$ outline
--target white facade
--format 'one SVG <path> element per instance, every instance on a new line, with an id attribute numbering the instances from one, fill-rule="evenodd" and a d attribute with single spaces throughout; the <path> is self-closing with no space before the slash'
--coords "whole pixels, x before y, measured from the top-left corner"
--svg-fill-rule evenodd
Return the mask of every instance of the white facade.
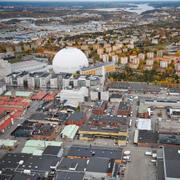
<path id="1" fill-rule="evenodd" d="M 163 68 L 167 68 L 168 66 L 168 61 L 160 61 L 160 67 Z"/>
<path id="2" fill-rule="evenodd" d="M 46 88 L 48 83 L 50 80 L 50 75 L 44 77 L 40 77 L 40 88 Z"/>
<path id="3" fill-rule="evenodd" d="M 94 101 L 98 100 L 98 92 L 96 91 L 91 91 L 90 94 L 90 98 L 93 102 Z"/>
<path id="4" fill-rule="evenodd" d="M 128 62 L 128 57 L 121 57 L 120 60 L 121 64 L 127 64 Z"/>
<path id="5" fill-rule="evenodd" d="M 119 58 L 117 57 L 119 56 L 116 55 L 112 56 L 112 62 L 117 63 L 118 63 Z"/>
<path id="6" fill-rule="evenodd" d="M 27 81 L 28 83 L 28 88 L 34 88 L 35 86 L 35 81 L 34 77 L 28 77 Z"/>
<path id="7" fill-rule="evenodd" d="M 58 87 L 58 78 L 51 78 L 50 81 L 50 88 L 55 89 L 53 88 L 57 89 Z"/>
<path id="8" fill-rule="evenodd" d="M 4 83 L 0 83 L 0 95 L 2 95 L 6 90 L 6 84 Z"/>
<path id="9" fill-rule="evenodd" d="M 175 68 L 176 72 L 180 72 L 180 62 L 178 62 L 175 64 Z"/>
<path id="10" fill-rule="evenodd" d="M 103 62 L 107 63 L 108 61 L 109 63 L 109 55 L 107 54 L 103 54 L 102 59 L 103 57 Z"/>
<path id="11" fill-rule="evenodd" d="M 146 61 L 146 65 L 151 66 L 153 66 L 154 62 L 154 59 L 147 59 Z"/>
<path id="12" fill-rule="evenodd" d="M 139 53 L 141 54 L 138 54 L 139 59 L 141 60 L 145 60 L 145 54 L 143 53 Z"/>
<path id="13" fill-rule="evenodd" d="M 154 58 L 154 52 L 149 52 L 145 55 L 147 55 L 147 58 Z"/>
<path id="14" fill-rule="evenodd" d="M 25 77 L 23 76 L 19 77 L 17 77 L 17 85 L 20 86 L 24 86 L 24 83 Z"/>
<path id="15" fill-rule="evenodd" d="M 158 39 L 152 39 L 152 44 L 158 45 L 157 44 L 159 43 Z"/>
<path id="16" fill-rule="evenodd" d="M 79 102 L 83 102 L 85 101 L 85 97 L 88 97 L 88 89 L 83 87 L 84 88 L 72 90 L 65 89 L 61 91 L 58 95 L 59 98 L 60 96 L 61 101 L 68 100 L 76 101 Z"/>
<path id="17" fill-rule="evenodd" d="M 164 51 L 161 50 L 157 51 L 157 57 L 163 57 L 163 52 Z"/>
<path id="18" fill-rule="evenodd" d="M 101 93 L 101 100 L 104 101 L 108 101 L 109 99 L 109 91 L 104 91 L 102 92 Z"/>
<path id="19" fill-rule="evenodd" d="M 6 76 L 11 73 L 11 64 L 9 63 L 7 63 L 9 62 L 2 59 L 0 59 L 0 79 L 5 77 Z"/>

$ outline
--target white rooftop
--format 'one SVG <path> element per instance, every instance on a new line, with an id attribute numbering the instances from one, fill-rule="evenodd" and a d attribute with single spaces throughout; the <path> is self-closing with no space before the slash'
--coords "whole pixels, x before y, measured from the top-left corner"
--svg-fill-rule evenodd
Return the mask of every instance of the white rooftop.
<path id="1" fill-rule="evenodd" d="M 141 118 L 137 120 L 137 129 L 140 130 L 151 130 L 152 129 L 151 126 L 151 119 L 143 119 Z"/>

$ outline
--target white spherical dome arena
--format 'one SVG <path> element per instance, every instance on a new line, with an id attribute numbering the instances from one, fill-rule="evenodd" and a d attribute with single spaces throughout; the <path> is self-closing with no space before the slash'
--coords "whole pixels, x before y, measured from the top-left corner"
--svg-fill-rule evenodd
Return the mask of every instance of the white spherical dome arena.
<path id="1" fill-rule="evenodd" d="M 86 67 L 89 65 L 88 60 L 85 54 L 80 50 L 76 48 L 72 47 L 69 47 L 62 49 L 58 52 L 56 54 L 54 58 L 52 63 L 54 72 L 57 74 L 60 73 L 75 73 L 75 72 L 80 70 L 81 68 Z"/>

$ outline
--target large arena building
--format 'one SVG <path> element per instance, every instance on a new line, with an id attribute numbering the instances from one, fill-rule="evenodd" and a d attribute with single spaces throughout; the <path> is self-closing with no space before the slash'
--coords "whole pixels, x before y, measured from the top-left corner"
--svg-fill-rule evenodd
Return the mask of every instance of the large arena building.
<path id="1" fill-rule="evenodd" d="M 70 47 L 68 47 L 58 51 L 53 60 L 53 69 L 56 74 L 63 73 L 74 73 L 81 70 L 81 68 L 86 67 L 89 65 L 88 60 L 85 54 L 80 50 L 76 48 Z"/>

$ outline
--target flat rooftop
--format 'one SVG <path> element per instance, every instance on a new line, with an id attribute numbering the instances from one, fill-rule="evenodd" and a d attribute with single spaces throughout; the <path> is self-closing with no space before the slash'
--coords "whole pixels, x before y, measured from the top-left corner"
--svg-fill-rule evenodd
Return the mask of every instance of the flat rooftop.
<path id="1" fill-rule="evenodd" d="M 107 102 L 103 101 L 96 101 L 93 108 L 103 107 L 102 106 Z"/>
<path id="2" fill-rule="evenodd" d="M 128 111 L 130 108 L 130 104 L 126 102 L 120 102 L 119 106 L 119 110 L 124 111 Z"/>
<path id="3" fill-rule="evenodd" d="M 99 63 L 95 65 L 87 67 L 82 68 L 81 71 L 85 71 L 99 68 L 104 67 L 102 66 L 114 65 L 114 62 L 109 62 L 105 63 Z"/>
<path id="4" fill-rule="evenodd" d="M 171 134 L 176 133 L 180 133 L 180 123 L 177 121 L 163 121 L 159 122 L 159 132 L 162 133 L 173 133 Z"/>
<path id="5" fill-rule="evenodd" d="M 81 172 L 67 171 L 58 171 L 56 174 L 55 180 L 84 180 L 84 174 L 86 173 Z"/>
<path id="6" fill-rule="evenodd" d="M 58 167 L 56 168 L 59 170 L 70 170 L 79 171 L 83 172 L 84 170 L 87 166 L 87 159 L 79 158 L 73 158 L 75 159 L 67 158 L 63 157 Z"/>
<path id="7" fill-rule="evenodd" d="M 44 155 L 57 156 L 58 156 L 59 153 L 61 149 L 61 146 L 47 146 L 44 151 L 43 154 Z"/>
<path id="8" fill-rule="evenodd" d="M 89 172 L 106 173 L 112 173 L 113 168 L 114 164 L 114 160 L 112 159 L 107 158 L 91 157 L 89 161 L 89 163 L 87 167 L 87 171 Z"/>
<path id="9" fill-rule="evenodd" d="M 146 84 L 148 83 L 138 82 L 115 82 L 117 83 L 113 83 L 110 88 L 115 89 L 120 89 L 136 91 L 154 92 L 160 92 L 160 90 L 161 90 L 159 86 L 152 85 Z"/>
<path id="10" fill-rule="evenodd" d="M 66 156 L 70 156 L 83 157 L 101 157 L 113 159 L 122 159 L 122 148 L 109 148 L 105 147 L 89 146 L 81 146 L 75 145 L 70 147 L 68 152 L 67 152 Z"/>
<path id="11" fill-rule="evenodd" d="M 168 178 L 180 179 L 180 148 L 178 147 L 165 147 L 164 150 L 164 157 L 165 169 L 166 167 L 165 172 L 167 173 L 165 173 Z"/>
<path id="12" fill-rule="evenodd" d="M 111 123 L 116 122 L 118 122 L 123 125 L 127 125 L 129 121 L 128 118 L 124 117 L 120 117 L 115 115 L 114 116 L 108 115 L 93 115 L 90 117 L 90 121 L 98 121 L 103 122 L 103 121 Z"/>
<path id="13" fill-rule="evenodd" d="M 15 96 L 20 97 L 26 97 L 26 98 L 31 96 L 32 94 L 32 92 L 28 91 L 15 91 Z M 11 91 L 7 91 L 5 94 L 5 96 L 12 96 L 12 92 Z"/>
<path id="14" fill-rule="evenodd" d="M 86 131 L 93 132 L 97 132 L 98 135 L 99 132 L 110 133 L 116 133 L 118 134 L 120 132 L 127 132 L 127 130 L 128 126 L 126 125 L 122 125 L 118 127 L 109 127 L 95 126 L 89 125 L 85 125 L 83 126 L 78 130 L 81 131 Z"/>
<path id="15" fill-rule="evenodd" d="M 158 133 L 156 133 L 150 130 L 139 130 L 138 143 L 157 143 L 158 137 Z"/>
<path id="16" fill-rule="evenodd" d="M 73 112 L 75 113 L 71 114 L 69 118 L 68 119 L 68 120 L 72 120 L 76 121 L 84 119 L 85 115 L 83 112 Z"/>

